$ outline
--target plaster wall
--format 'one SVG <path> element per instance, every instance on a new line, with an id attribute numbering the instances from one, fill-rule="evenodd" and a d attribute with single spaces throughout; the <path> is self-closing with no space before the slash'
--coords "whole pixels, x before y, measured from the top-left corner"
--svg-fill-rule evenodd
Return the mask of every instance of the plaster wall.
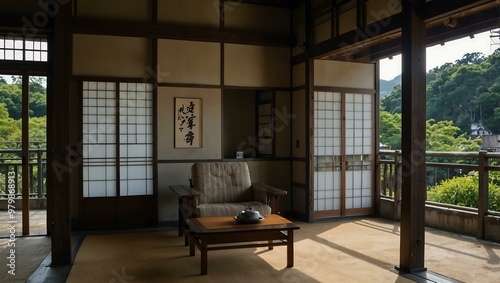
<path id="1" fill-rule="evenodd" d="M 75 34 L 73 37 L 73 75 L 80 76 L 128 77 L 137 78 L 144 78 L 148 76 L 147 67 L 151 65 L 151 43 L 150 39 L 114 36 L 90 35 Z"/>
<path id="2" fill-rule="evenodd" d="M 315 60 L 314 63 L 314 86 L 340 87 L 364 89 L 375 89 L 375 64 L 360 63 L 339 61 Z"/>

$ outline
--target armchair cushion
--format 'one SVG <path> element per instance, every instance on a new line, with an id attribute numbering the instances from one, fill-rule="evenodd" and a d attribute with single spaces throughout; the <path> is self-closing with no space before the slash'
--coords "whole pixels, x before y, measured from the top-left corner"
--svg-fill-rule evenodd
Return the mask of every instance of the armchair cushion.
<path id="1" fill-rule="evenodd" d="M 192 167 L 192 183 L 194 188 L 201 193 L 200 204 L 213 203 L 242 202 L 253 200 L 253 195 L 251 187 L 251 182 L 248 168 L 245 163 L 237 162 L 211 162 L 207 163 L 195 163 Z"/>
<path id="2" fill-rule="evenodd" d="M 197 199 L 195 211 L 198 217 L 229 216 L 237 215 L 241 211 L 249 206 L 263 214 L 277 213 L 277 211 L 272 211 L 271 204 L 273 201 L 271 195 L 275 197 L 286 194 L 286 191 L 281 190 L 260 184 L 252 185 L 250 176 L 248 166 L 245 162 L 202 162 L 193 164 L 191 168 L 191 175 L 192 189 L 200 193 Z"/>

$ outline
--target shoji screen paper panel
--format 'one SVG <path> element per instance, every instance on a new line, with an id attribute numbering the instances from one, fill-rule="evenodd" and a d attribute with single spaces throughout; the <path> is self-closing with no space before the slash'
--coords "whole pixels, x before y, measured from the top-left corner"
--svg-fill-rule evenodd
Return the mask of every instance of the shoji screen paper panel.
<path id="1" fill-rule="evenodd" d="M 118 195 L 118 175 L 120 196 L 144 195 L 153 195 L 153 106 L 152 85 L 140 83 L 88 82 L 83 82 L 83 89 L 83 185 L 83 197 L 114 197 Z"/>

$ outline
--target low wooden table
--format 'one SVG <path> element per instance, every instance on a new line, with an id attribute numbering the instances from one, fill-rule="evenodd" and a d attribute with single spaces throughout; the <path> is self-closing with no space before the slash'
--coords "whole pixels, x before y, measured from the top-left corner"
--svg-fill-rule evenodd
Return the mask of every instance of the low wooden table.
<path id="1" fill-rule="evenodd" d="M 195 218 L 189 220 L 189 236 L 190 256 L 195 256 L 195 246 L 201 251 L 201 275 L 207 274 L 208 264 L 208 259 L 207 254 L 209 250 L 216 250 L 241 248 L 267 247 L 272 250 L 274 246 L 287 246 L 287 267 L 293 267 L 294 263 L 294 258 L 293 231 L 300 228 L 298 225 L 276 214 L 265 215 L 266 219 L 259 222 L 250 224 L 237 222 L 233 217 L 217 217 Z M 228 244 L 222 246 L 216 244 Z"/>

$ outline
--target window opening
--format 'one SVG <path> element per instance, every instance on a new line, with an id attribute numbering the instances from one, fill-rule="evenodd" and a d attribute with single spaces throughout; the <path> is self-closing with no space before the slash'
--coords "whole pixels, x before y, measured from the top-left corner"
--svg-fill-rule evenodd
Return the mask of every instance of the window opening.
<path id="1" fill-rule="evenodd" d="M 42 36 L 38 37 L 33 37 L 25 38 L 21 37 L 0 35 L 0 60 L 26 61 L 41 62 L 48 62 L 48 47 L 47 38 Z"/>

